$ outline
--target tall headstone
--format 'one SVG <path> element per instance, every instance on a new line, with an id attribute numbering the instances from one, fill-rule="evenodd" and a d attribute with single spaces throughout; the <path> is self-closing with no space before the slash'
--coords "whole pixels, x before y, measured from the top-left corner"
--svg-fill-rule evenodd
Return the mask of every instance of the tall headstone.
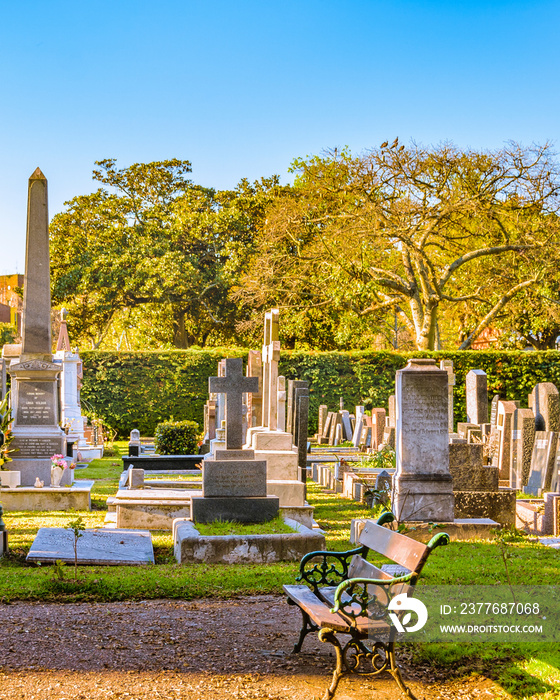
<path id="1" fill-rule="evenodd" d="M 14 453 L 12 469 L 21 471 L 21 486 L 33 486 L 37 477 L 46 484 L 50 484 L 50 457 L 54 454 L 66 454 L 65 437 L 58 425 L 59 415 L 57 380 L 61 367 L 53 362 L 51 330 L 51 312 L 47 180 L 38 167 L 29 180 L 23 317 L 22 348 L 19 362 L 10 366 L 9 371 L 12 379 L 13 449 L 18 451 Z"/>
<path id="2" fill-rule="evenodd" d="M 259 391 L 255 393 L 247 393 L 247 406 L 248 407 L 247 420 L 249 428 L 262 425 L 262 387 L 263 383 L 262 372 L 262 357 L 260 352 L 252 350 L 248 352 L 247 372 L 247 376 L 257 377 L 259 381 Z"/>
<path id="3" fill-rule="evenodd" d="M 552 383 L 546 382 L 536 384 L 528 399 L 528 404 L 535 414 L 536 426 L 536 430 L 541 431 L 560 431 L 560 397 L 557 387 Z"/>
<path id="4" fill-rule="evenodd" d="M 286 428 L 286 381 L 284 376 L 279 376 L 277 380 L 277 431 L 284 432 Z"/>
<path id="5" fill-rule="evenodd" d="M 277 516 L 279 507 L 279 498 L 267 495 L 267 460 L 256 460 L 254 450 L 243 450 L 242 419 L 243 393 L 258 391 L 258 378 L 243 376 L 243 361 L 239 358 L 227 358 L 225 362 L 224 377 L 209 377 L 209 391 L 225 396 L 226 425 L 225 430 L 225 449 L 215 449 L 214 456 L 207 456 L 203 463 L 202 497 L 192 497 L 191 503 L 193 521 L 205 523 L 217 520 L 231 520 L 241 522 L 264 522 Z"/>
<path id="6" fill-rule="evenodd" d="M 396 427 L 396 395 L 390 395 L 388 399 L 388 423 L 389 427 Z"/>
<path id="7" fill-rule="evenodd" d="M 511 487 L 520 490 L 522 486 L 526 485 L 529 477 L 533 447 L 535 438 L 535 418 L 531 409 L 518 408 L 513 412 L 511 458 L 511 474 L 510 483 Z"/>
<path id="8" fill-rule="evenodd" d="M 510 477 L 511 463 L 511 456 L 513 421 L 513 415 L 518 407 L 516 402 L 512 401 L 498 401 L 497 423 L 496 428 L 498 435 L 498 448 L 494 456 L 493 466 L 498 466 L 500 479 L 509 481 Z"/>
<path id="9" fill-rule="evenodd" d="M 447 372 L 448 376 L 448 429 L 450 433 L 454 431 L 454 414 L 453 391 L 453 387 L 455 386 L 456 378 L 453 369 L 453 364 L 452 360 L 441 360 L 440 365 L 440 369 Z"/>
<path id="10" fill-rule="evenodd" d="M 352 442 L 354 447 L 358 447 L 360 440 L 363 424 L 363 418 L 365 407 L 362 405 L 355 407 L 355 424 L 352 438 Z"/>
<path id="11" fill-rule="evenodd" d="M 550 490 L 556 463 L 556 453 L 558 441 L 558 433 L 551 431 L 536 431 L 535 435 L 530 472 L 527 485 L 523 489 L 525 493 L 538 497 L 544 492 Z"/>
<path id="12" fill-rule="evenodd" d="M 449 469 L 448 373 L 438 368 L 433 359 L 411 359 L 405 368 L 396 372 L 396 472 L 393 510 L 400 521 L 431 521 L 448 522 L 454 520 L 454 502 L 452 480 Z"/>
<path id="13" fill-rule="evenodd" d="M 498 403 L 501 397 L 497 394 L 495 394 L 492 399 L 491 406 L 491 410 L 490 421 L 491 429 L 495 428 L 497 424 L 497 419 Z"/>
<path id="14" fill-rule="evenodd" d="M 481 425 L 488 422 L 488 404 L 487 381 L 487 374 L 482 370 L 476 369 L 468 372 L 466 379 L 466 398 L 467 422 Z"/>
<path id="15" fill-rule="evenodd" d="M 386 412 L 384 408 L 373 408 L 371 412 L 372 426 L 372 447 L 377 451 L 383 442 L 386 420 Z"/>

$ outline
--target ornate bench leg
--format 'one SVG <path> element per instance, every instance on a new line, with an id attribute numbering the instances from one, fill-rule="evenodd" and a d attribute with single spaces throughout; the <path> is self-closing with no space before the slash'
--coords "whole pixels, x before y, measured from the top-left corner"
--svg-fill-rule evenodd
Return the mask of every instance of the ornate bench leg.
<path id="1" fill-rule="evenodd" d="M 394 644 L 392 642 L 389 646 L 388 652 L 390 663 L 390 668 L 388 670 L 393 677 L 402 693 L 410 700 L 417 700 L 416 696 L 412 692 L 406 685 L 403 679 L 396 661 L 394 648 Z"/>
<path id="2" fill-rule="evenodd" d="M 306 636 L 311 632 L 317 631 L 318 627 L 312 623 L 307 613 L 306 613 L 300 608 L 302 615 L 303 620 L 298 641 L 294 646 L 292 653 L 300 653 L 303 642 Z M 295 603 L 290 599 L 288 599 L 288 603 L 294 605 Z"/>
<path id="3" fill-rule="evenodd" d="M 336 653 L 336 663 L 331 684 L 325 693 L 322 700 L 331 700 L 334 696 L 340 679 L 344 674 L 343 657 L 342 648 L 334 630 L 327 628 L 322 628 L 318 635 L 320 642 L 328 642 L 333 645 Z"/>

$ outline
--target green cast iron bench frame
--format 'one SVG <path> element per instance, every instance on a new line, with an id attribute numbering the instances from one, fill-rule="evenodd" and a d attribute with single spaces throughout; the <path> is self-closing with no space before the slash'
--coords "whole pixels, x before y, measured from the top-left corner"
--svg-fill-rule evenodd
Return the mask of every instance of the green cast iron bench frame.
<path id="1" fill-rule="evenodd" d="M 288 604 L 299 606 L 303 619 L 299 638 L 294 647 L 294 654 L 299 652 L 308 633 L 318 632 L 319 641 L 332 643 L 336 654 L 336 663 L 331 683 L 322 700 L 330 700 L 335 694 L 340 678 L 349 673 L 374 676 L 386 670 L 390 673 L 405 696 L 412 700 L 417 700 L 405 683 L 395 659 L 396 628 L 387 622 L 387 607 L 391 599 L 402 592 L 411 596 L 422 569 L 431 552 L 439 546 L 448 544 L 449 536 L 443 532 L 438 533 L 426 545 L 383 526 L 395 520 L 392 513 L 386 512 L 376 521 L 368 520 L 358 538 L 359 547 L 345 552 L 318 551 L 305 555 L 300 562 L 300 572 L 296 580 L 306 582 L 301 585 L 284 585 L 284 590 L 288 597 Z M 397 577 L 367 561 L 369 551 L 382 555 L 396 564 L 399 570 Z M 339 634 L 351 636 L 346 643 L 337 638 Z"/>

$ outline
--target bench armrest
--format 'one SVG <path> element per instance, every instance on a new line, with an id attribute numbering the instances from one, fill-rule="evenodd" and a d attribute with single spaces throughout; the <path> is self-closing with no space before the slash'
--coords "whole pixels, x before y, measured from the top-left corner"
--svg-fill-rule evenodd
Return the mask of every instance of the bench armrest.
<path id="1" fill-rule="evenodd" d="M 386 615 L 386 609 L 391 599 L 396 595 L 403 592 L 403 588 L 407 585 L 414 586 L 419 574 L 412 572 L 408 574 L 388 579 L 352 578 L 343 582 L 338 586 L 334 596 L 334 606 L 329 610 L 333 613 L 339 612 L 354 621 L 359 617 L 367 617 L 375 619 L 383 619 Z M 397 589 L 392 591 L 391 587 L 396 585 Z"/>
<path id="2" fill-rule="evenodd" d="M 300 572 L 295 581 L 307 583 L 312 589 L 315 594 L 319 586 L 335 586 L 348 578 L 348 570 L 350 561 L 354 555 L 364 555 L 368 549 L 362 546 L 355 549 L 341 552 L 329 551 L 319 551 L 308 553 L 301 559 L 300 566 Z M 320 561 L 312 561 L 320 557 Z"/>

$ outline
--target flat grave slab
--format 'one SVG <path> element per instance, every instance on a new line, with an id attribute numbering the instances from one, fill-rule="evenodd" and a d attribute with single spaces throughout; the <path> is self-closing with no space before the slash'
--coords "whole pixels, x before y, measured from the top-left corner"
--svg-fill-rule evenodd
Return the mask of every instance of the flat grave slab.
<path id="1" fill-rule="evenodd" d="M 151 535 L 148 531 L 135 531 L 119 529 L 92 529 L 83 531 L 78 541 L 78 565 L 139 565 L 155 563 Z M 40 528 L 25 561 L 37 563 L 52 563 L 58 560 L 74 564 L 74 535 L 72 531 L 66 528 Z"/>

